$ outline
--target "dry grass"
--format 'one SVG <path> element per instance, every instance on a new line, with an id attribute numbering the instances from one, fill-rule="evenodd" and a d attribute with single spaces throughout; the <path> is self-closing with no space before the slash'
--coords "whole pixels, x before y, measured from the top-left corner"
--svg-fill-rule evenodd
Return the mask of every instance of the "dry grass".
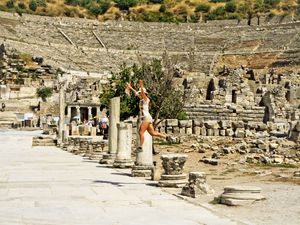
<path id="1" fill-rule="evenodd" d="M 95 18 L 87 9 L 80 6 L 75 6 L 65 5 L 63 0 L 46 0 L 47 7 L 38 7 L 35 13 L 28 9 L 29 1 L 31 0 L 16 0 L 15 3 L 16 8 L 19 2 L 24 2 L 27 7 L 28 12 L 37 14 L 53 16 L 63 16 L 67 15 L 69 16 L 80 17 Z M 211 11 L 226 4 L 224 3 L 213 3 L 208 0 L 165 0 L 164 3 L 167 9 L 167 12 L 173 13 L 174 15 L 179 16 L 184 14 L 186 15 L 193 16 L 196 7 L 200 4 L 204 3 L 211 6 Z M 130 11 L 133 15 L 137 15 L 141 12 L 156 12 L 160 9 L 160 4 L 148 4 L 143 3 L 131 8 Z M 100 20 L 115 19 L 119 18 L 121 14 L 120 10 L 116 8 L 115 3 L 111 0 L 111 8 L 103 15 L 99 15 L 97 18 Z M 297 7 L 297 0 L 281 0 L 280 4 L 275 8 L 270 11 L 276 15 L 282 15 L 287 13 L 282 10 L 281 6 L 290 6 Z M 240 5 L 246 2 L 244 1 L 251 2 L 255 0 L 234 0 L 239 5 Z M 7 0 L 2 0 L 4 1 L 0 1 L 0 6 L 5 9 L 5 7 Z M 291 14 L 295 14 L 295 12 L 291 12 Z"/>

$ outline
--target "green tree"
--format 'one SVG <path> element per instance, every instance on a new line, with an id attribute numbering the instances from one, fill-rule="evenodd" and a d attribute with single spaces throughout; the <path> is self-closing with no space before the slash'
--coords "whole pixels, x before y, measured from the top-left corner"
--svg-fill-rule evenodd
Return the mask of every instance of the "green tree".
<path id="1" fill-rule="evenodd" d="M 243 4 L 241 4 L 239 8 L 239 12 L 247 17 L 247 23 L 250 27 L 253 18 L 255 15 L 255 0 L 245 0 Z"/>
<path id="2" fill-rule="evenodd" d="M 12 0 L 8 0 L 6 3 L 7 8 L 14 8 L 14 1 Z"/>
<path id="3" fill-rule="evenodd" d="M 24 2 L 19 2 L 18 4 L 18 8 L 22 9 L 26 9 L 26 4 L 25 6 Z"/>
<path id="4" fill-rule="evenodd" d="M 195 9 L 196 16 L 198 17 L 200 22 L 204 21 L 203 20 L 203 18 L 210 10 L 210 5 L 204 4 L 206 3 L 202 3 L 198 5 Z"/>
<path id="5" fill-rule="evenodd" d="M 53 93 L 53 92 L 52 88 L 48 87 L 40 87 L 42 88 L 38 88 L 36 92 L 37 96 L 41 98 L 42 98 L 43 101 L 46 101 L 46 98 L 51 97 Z"/>
<path id="6" fill-rule="evenodd" d="M 154 128 L 160 122 L 159 118 L 162 119 L 171 118 L 175 118 L 178 116 L 182 116 L 183 112 L 183 95 L 180 90 L 173 89 L 175 70 L 168 60 L 159 60 L 155 59 L 148 64 L 145 63 L 140 66 L 134 65 L 130 67 L 123 65 L 120 72 L 114 75 L 110 81 L 110 84 L 105 87 L 101 95 L 100 100 L 104 105 L 108 106 L 109 101 L 112 97 L 121 96 L 121 118 L 124 119 L 129 117 L 138 115 L 139 107 L 138 109 L 139 99 L 132 94 L 128 95 L 125 90 L 126 85 L 129 81 L 132 85 L 134 89 L 138 90 L 137 84 L 138 80 L 142 79 L 146 88 L 150 95 L 151 103 L 151 113 L 154 119 Z"/>
<path id="7" fill-rule="evenodd" d="M 37 2 L 34 0 L 30 0 L 29 5 L 29 9 L 33 11 L 36 11 L 37 7 Z"/>
<path id="8" fill-rule="evenodd" d="M 257 18 L 257 25 L 260 25 L 260 17 L 268 12 L 268 11 L 265 4 L 264 0 L 256 0 L 254 6 L 254 11 Z"/>
<path id="9" fill-rule="evenodd" d="M 231 13 L 235 12 L 237 8 L 235 1 L 229 1 L 231 2 L 226 2 L 225 7 L 225 11 Z"/>

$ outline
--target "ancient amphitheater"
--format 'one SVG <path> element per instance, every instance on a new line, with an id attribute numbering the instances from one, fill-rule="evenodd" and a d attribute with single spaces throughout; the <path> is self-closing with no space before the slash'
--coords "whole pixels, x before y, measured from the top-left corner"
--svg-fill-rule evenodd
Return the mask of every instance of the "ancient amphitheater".
<path id="1" fill-rule="evenodd" d="M 243 21 L 238 24 L 235 20 L 231 21 L 217 21 L 205 24 L 177 24 L 155 23 L 123 22 L 111 22 L 101 23 L 93 20 L 62 18 L 54 18 L 26 15 L 20 16 L 13 14 L 0 12 L 0 42 L 8 43 L 20 51 L 43 56 L 49 64 L 67 69 L 88 71 L 93 72 L 117 70 L 123 62 L 130 63 L 138 62 L 160 56 L 165 52 L 174 57 L 182 69 L 192 72 L 202 72 L 208 74 L 213 72 L 217 65 L 230 64 L 238 66 L 245 63 L 249 68 L 260 69 L 268 67 L 288 67 L 293 65 L 298 66 L 300 56 L 299 49 L 300 35 L 299 37 L 300 22 L 292 22 L 277 18 L 266 20 L 259 26 L 248 26 Z"/>

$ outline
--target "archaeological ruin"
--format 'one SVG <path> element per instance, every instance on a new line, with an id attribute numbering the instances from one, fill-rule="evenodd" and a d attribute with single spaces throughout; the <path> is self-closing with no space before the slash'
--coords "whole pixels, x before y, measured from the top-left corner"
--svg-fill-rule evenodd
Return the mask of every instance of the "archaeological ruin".
<path id="1" fill-rule="evenodd" d="M 80 18 L 51 17 L 11 13 L 0 11 L 0 129 L 5 128 L 21 130 L 40 131 L 44 134 L 32 138 L 32 146 L 56 146 L 68 153 L 80 156 L 84 162 L 94 162 L 99 167 L 117 168 L 115 175 L 129 168 L 125 175 L 144 178 L 153 181 L 150 186 L 158 186 L 167 190 L 174 195 L 197 204 L 200 198 L 209 198 L 216 193 L 221 193 L 215 200 L 219 203 L 234 206 L 247 206 L 267 199 L 271 195 L 258 186 L 228 184 L 228 179 L 240 179 L 240 183 L 255 182 L 260 179 L 244 180 L 240 176 L 261 176 L 274 175 L 273 180 L 299 184 L 300 146 L 300 21 L 292 20 L 287 16 L 262 17 L 260 25 L 248 26 L 246 20 L 239 21 L 234 20 L 212 21 L 205 23 L 153 23 L 122 21 L 110 21 L 102 22 Z M 154 128 L 174 139 L 174 143 L 153 139 L 149 132 L 145 131 L 145 140 L 140 152 L 136 151 L 139 141 L 139 133 L 140 117 L 121 119 L 120 114 L 121 100 L 119 96 L 109 97 L 109 106 L 100 101 L 100 97 L 115 73 L 119 72 L 122 65 L 140 64 L 156 59 L 162 59 L 166 55 L 174 68 L 174 89 L 180 90 L 185 98 L 183 107 L 185 118 L 174 118 L 164 119 Z M 120 187 L 124 185 L 137 185 L 131 182 L 122 184 L 97 179 L 93 184 L 102 183 Z M 264 166 L 279 169 L 278 176 L 263 170 Z"/>
<path id="2" fill-rule="evenodd" d="M 189 120 L 168 119 L 158 125 L 159 131 L 180 136 L 207 136 L 251 139 L 274 137 L 290 139 L 298 143 L 300 139 L 299 117 L 300 113 L 300 48 L 299 22 L 290 20 L 286 17 L 265 18 L 260 26 L 247 26 L 244 21 L 214 21 L 198 24 L 171 24 L 128 22 L 122 21 L 101 23 L 94 20 L 62 18 L 53 18 L 28 15 L 19 16 L 11 13 L 0 12 L 0 22 L 1 102 L 6 106 L 5 111 L 1 113 L 1 124 L 8 126 L 41 126 L 47 123 L 47 129 L 54 132 L 63 131 L 67 135 L 96 136 L 97 131 L 80 125 L 86 121 L 101 117 L 105 112 L 99 101 L 99 94 L 113 72 L 117 71 L 123 63 L 130 65 L 134 63 L 141 63 L 153 58 L 160 58 L 166 52 L 180 72 L 176 80 L 177 86 L 189 96 L 185 103 L 185 110 Z M 50 87 L 55 91 L 46 99 L 36 97 L 36 88 Z M 248 144 L 254 149 L 260 150 L 260 144 Z M 60 117 L 67 126 L 58 127 Z M 271 144 L 268 140 L 266 149 L 272 149 Z M 64 110 L 59 111 L 58 105 L 63 105 Z M 63 86 L 58 77 L 64 77 Z"/>

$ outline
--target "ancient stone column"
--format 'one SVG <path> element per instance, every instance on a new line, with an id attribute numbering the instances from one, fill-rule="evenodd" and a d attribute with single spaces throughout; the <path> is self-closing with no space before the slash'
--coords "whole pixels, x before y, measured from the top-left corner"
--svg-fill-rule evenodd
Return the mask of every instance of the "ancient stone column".
<path id="1" fill-rule="evenodd" d="M 186 178 L 186 174 L 183 173 L 184 165 L 186 161 L 187 157 L 187 155 L 181 154 L 166 154 L 161 156 L 163 169 L 164 169 L 164 173 L 163 173 L 159 182 L 158 185 L 162 187 L 182 187 L 187 183 Z"/>
<path id="2" fill-rule="evenodd" d="M 64 141 L 68 139 L 69 135 L 70 129 L 69 125 L 65 124 L 64 126 L 64 130 L 65 134 L 64 132 L 64 138 L 65 140 Z"/>
<path id="3" fill-rule="evenodd" d="M 71 115 L 71 108 L 69 105 L 67 108 L 67 114 L 68 122 L 71 122 L 71 118 L 72 120 Z"/>
<path id="4" fill-rule="evenodd" d="M 80 106 L 76 106 L 76 115 L 79 119 L 78 118 L 78 122 L 81 122 L 80 110 Z"/>
<path id="5" fill-rule="evenodd" d="M 100 109 L 98 105 L 96 108 L 96 117 L 98 118 L 100 115 Z"/>
<path id="6" fill-rule="evenodd" d="M 119 123 L 120 119 L 120 97 L 115 97 L 110 100 L 109 119 L 109 150 L 108 154 L 104 155 L 103 154 L 103 159 L 99 162 L 102 164 L 104 164 L 113 163 L 113 162 L 116 157 L 118 144 L 117 137 L 118 133 L 117 124 Z"/>
<path id="7" fill-rule="evenodd" d="M 88 118 L 89 120 L 92 119 L 92 107 L 88 107 Z"/>
<path id="8" fill-rule="evenodd" d="M 132 176 L 139 177 L 151 177 L 152 172 L 153 168 L 153 159 L 152 150 L 153 146 L 152 137 L 147 131 L 145 131 L 144 136 L 144 142 L 142 148 L 142 152 L 138 152 L 136 156 L 136 161 L 134 166 L 133 167 L 132 172 Z M 139 134 L 140 120 L 137 125 L 137 146 L 139 146 Z"/>
<path id="9" fill-rule="evenodd" d="M 58 145 L 62 145 L 64 137 L 64 132 L 65 114 L 65 82 L 63 81 L 59 83 L 59 107 L 60 113 L 59 124 L 58 141 Z"/>
<path id="10" fill-rule="evenodd" d="M 134 163 L 131 159 L 132 136 L 132 124 L 128 123 L 121 122 L 117 124 L 118 130 L 118 143 L 117 156 L 115 161 L 114 162 L 113 166 L 119 168 L 130 168 L 132 167 Z"/>

